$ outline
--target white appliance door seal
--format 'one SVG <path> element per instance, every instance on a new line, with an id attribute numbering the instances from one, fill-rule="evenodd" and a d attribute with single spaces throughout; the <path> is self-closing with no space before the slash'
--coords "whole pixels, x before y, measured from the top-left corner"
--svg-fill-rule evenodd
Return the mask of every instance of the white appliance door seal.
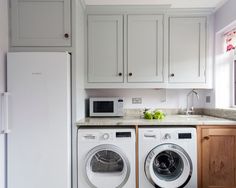
<path id="1" fill-rule="evenodd" d="M 93 148 L 93 149 L 89 151 L 85 159 L 85 163 L 84 170 L 85 177 L 89 185 L 93 188 L 109 188 L 114 187 L 119 188 L 123 187 L 128 180 L 128 179 L 130 175 L 130 163 L 127 157 L 126 156 L 119 147 L 109 144 L 103 144 Z"/>
<path id="2" fill-rule="evenodd" d="M 185 150 L 181 147 L 177 145 L 173 144 L 163 144 L 156 147 L 150 151 L 146 158 L 145 163 L 145 173 L 148 180 L 157 188 L 161 187 L 176 188 L 184 187 L 189 181 L 191 177 L 193 168 L 192 162 L 189 156 Z"/>

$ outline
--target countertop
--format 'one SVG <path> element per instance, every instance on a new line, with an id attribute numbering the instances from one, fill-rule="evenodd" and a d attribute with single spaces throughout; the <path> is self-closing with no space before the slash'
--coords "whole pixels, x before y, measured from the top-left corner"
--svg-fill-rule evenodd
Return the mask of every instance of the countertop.
<path id="1" fill-rule="evenodd" d="M 226 119 L 222 118 L 212 117 L 214 116 L 196 115 L 167 115 L 164 120 L 147 120 L 140 117 L 134 116 L 129 116 L 118 118 L 115 117 L 111 118 L 85 118 L 77 122 L 76 124 L 78 127 L 85 126 L 136 126 L 161 125 L 166 125 L 173 126 L 177 125 L 181 126 L 185 126 L 190 125 L 188 126 L 207 125 L 235 125 L 236 127 L 236 121 Z"/>

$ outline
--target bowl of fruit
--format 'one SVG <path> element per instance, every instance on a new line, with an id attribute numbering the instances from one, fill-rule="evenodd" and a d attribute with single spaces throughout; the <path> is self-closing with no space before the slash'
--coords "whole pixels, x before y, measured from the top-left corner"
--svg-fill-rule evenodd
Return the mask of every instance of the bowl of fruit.
<path id="1" fill-rule="evenodd" d="M 147 119 L 152 120 L 150 119 L 163 120 L 165 117 L 165 115 L 163 111 L 156 109 L 155 110 L 145 109 L 143 113 L 144 114 L 144 118 Z"/>

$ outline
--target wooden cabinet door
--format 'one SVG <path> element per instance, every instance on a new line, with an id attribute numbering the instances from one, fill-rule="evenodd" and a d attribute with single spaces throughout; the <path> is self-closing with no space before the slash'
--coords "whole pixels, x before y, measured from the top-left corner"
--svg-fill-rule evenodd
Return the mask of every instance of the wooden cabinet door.
<path id="1" fill-rule="evenodd" d="M 70 21 L 71 16 L 70 5 L 70 0 L 11 0 L 11 45 L 14 46 L 71 46 L 71 25 Z"/>
<path id="2" fill-rule="evenodd" d="M 206 51 L 206 18 L 202 17 L 189 18 L 181 17 L 169 17 L 169 38 L 168 36 L 169 43 L 168 53 L 169 69 L 169 83 L 205 83 L 206 79 L 205 77 Z"/>
<path id="3" fill-rule="evenodd" d="M 202 188 L 236 188 L 235 180 L 236 154 L 236 129 L 222 128 L 224 129 L 214 129 L 208 128 L 210 129 L 202 129 L 202 161 L 201 165 L 202 175 Z"/>
<path id="4" fill-rule="evenodd" d="M 163 15 L 128 15 L 128 58 L 127 56 L 128 62 L 128 82 L 162 82 L 163 80 L 163 20 Z"/>
<path id="5" fill-rule="evenodd" d="M 123 82 L 123 16 L 117 15 L 89 15 L 88 18 L 88 82 L 93 83 L 99 82 L 104 83 Z"/>

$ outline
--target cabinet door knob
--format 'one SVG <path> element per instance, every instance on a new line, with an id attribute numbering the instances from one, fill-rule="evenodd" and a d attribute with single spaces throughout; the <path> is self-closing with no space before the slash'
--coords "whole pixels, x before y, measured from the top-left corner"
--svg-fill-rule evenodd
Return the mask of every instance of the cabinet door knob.
<path id="1" fill-rule="evenodd" d="M 205 141 L 206 140 L 209 140 L 211 138 L 208 136 L 204 136 Z"/>
<path id="2" fill-rule="evenodd" d="M 129 73 L 129 76 L 132 76 L 132 73 Z"/>
<path id="3" fill-rule="evenodd" d="M 122 76 L 122 73 L 121 72 L 117 75 Z"/>
<path id="4" fill-rule="evenodd" d="M 174 77 L 175 76 L 173 72 L 172 74 L 171 72 L 170 77 Z"/>
<path id="5" fill-rule="evenodd" d="M 67 33 L 65 33 L 64 36 L 65 38 L 69 38 L 69 34 Z"/>

